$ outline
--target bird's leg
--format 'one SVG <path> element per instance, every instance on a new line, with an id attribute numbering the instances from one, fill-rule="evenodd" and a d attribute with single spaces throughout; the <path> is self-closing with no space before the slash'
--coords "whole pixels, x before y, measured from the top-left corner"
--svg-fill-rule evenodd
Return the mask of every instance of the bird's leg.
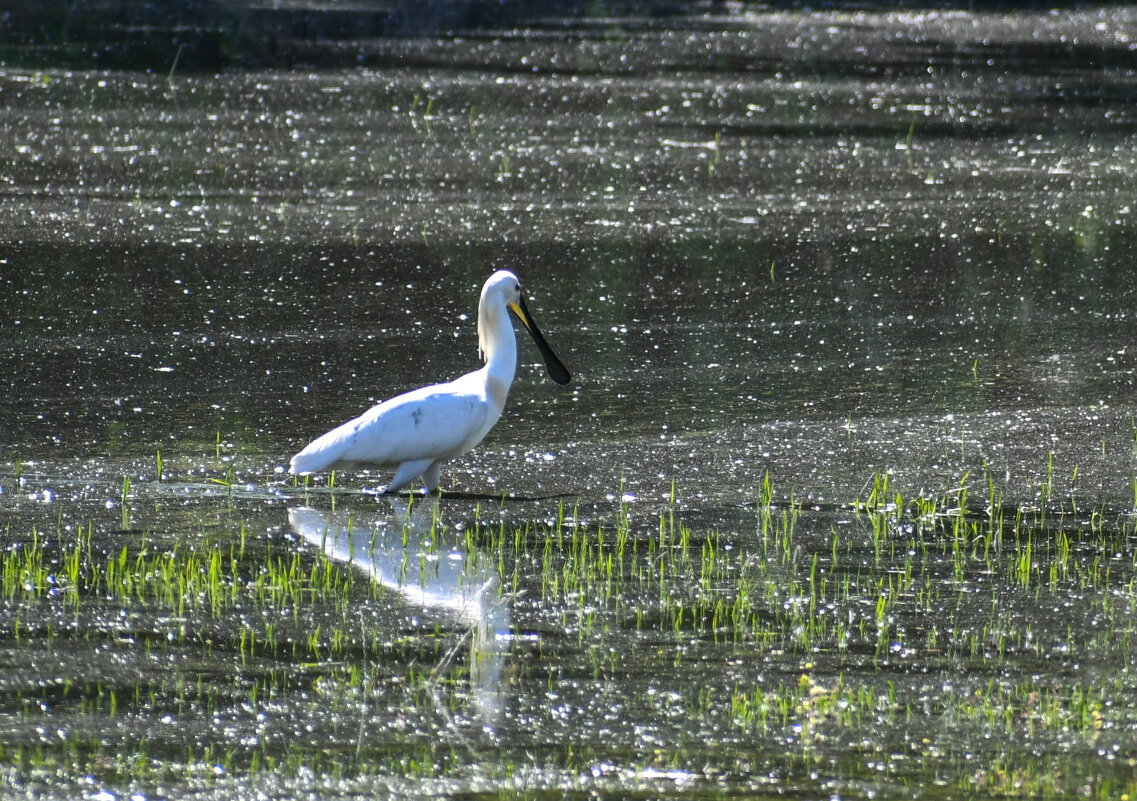
<path id="1" fill-rule="evenodd" d="M 400 464 L 393 478 L 384 490 L 384 494 L 390 494 L 399 491 L 408 485 L 413 479 L 422 474 L 431 466 L 432 461 L 430 458 L 406 461 Z"/>
<path id="2" fill-rule="evenodd" d="M 440 473 L 441 461 L 434 461 L 422 474 L 421 478 L 427 492 L 434 492 L 438 487 L 440 483 Z"/>

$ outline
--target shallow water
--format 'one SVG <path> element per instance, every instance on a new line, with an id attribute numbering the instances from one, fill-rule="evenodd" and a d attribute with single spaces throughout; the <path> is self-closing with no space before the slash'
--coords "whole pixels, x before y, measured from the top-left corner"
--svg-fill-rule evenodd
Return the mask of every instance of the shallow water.
<path id="1" fill-rule="evenodd" d="M 736 12 L 724 17 L 567 23 L 440 40 L 407 37 L 368 44 L 371 68 L 183 74 L 2 71 L 4 180 L 0 197 L 7 395 L 0 421 L 0 498 L 6 547 L 0 739 L 9 792 L 187 795 L 530 794 L 907 797 L 915 786 L 947 796 L 1131 794 L 1135 467 L 1132 182 L 1135 166 L 1131 12 L 1047 14 Z M 484 444 L 444 469 L 443 500 L 381 501 L 369 494 L 387 475 L 319 477 L 299 488 L 280 471 L 308 439 L 387 396 L 476 366 L 475 304 L 480 283 L 496 268 L 517 270 L 541 328 L 575 376 L 568 388 L 549 383 L 528 340 L 506 414 Z"/>

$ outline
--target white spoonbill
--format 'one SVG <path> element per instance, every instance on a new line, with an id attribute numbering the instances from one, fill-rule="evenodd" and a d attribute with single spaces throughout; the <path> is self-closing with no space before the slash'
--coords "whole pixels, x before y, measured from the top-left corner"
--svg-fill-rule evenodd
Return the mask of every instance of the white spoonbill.
<path id="1" fill-rule="evenodd" d="M 428 492 L 439 486 L 441 464 L 474 448 L 499 419 L 516 372 L 518 358 L 516 337 L 508 314 L 513 312 L 532 336 L 545 361 L 549 376 L 559 384 L 568 383 L 571 375 L 550 348 L 531 317 L 524 302 L 519 281 L 512 272 L 501 270 L 491 275 L 482 288 L 478 311 L 479 348 L 486 365 L 453 381 L 424 387 L 387 400 L 317 438 L 290 460 L 290 473 L 307 474 L 331 469 L 392 468 L 396 471 L 385 492 L 397 492 L 419 476 Z"/>

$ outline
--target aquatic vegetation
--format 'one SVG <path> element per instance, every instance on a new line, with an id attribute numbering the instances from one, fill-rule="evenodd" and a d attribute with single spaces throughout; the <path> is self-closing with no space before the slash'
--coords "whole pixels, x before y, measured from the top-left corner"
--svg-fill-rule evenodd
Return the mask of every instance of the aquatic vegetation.
<path id="1" fill-rule="evenodd" d="M 0 741 L 0 765 L 12 775 L 90 774 L 112 787 L 142 787 L 161 782 L 237 783 L 260 774 L 335 776 L 357 782 L 435 779 L 522 782 L 537 775 L 568 788 L 583 766 L 609 765 L 599 775 L 621 776 L 619 787 L 650 786 L 659 770 L 678 771 L 701 787 L 748 764 L 728 785 L 776 770 L 802 789 L 840 741 L 861 741 L 866 759 L 843 763 L 839 784 L 899 787 L 931 778 L 1001 796 L 1025 787 L 1059 796 L 1085 785 L 1133 789 L 1125 765 L 1091 758 L 1113 734 L 1128 730 L 1133 691 L 1126 677 L 1137 608 L 1137 556 L 1132 512 L 1091 509 L 1055 494 L 1058 467 L 1050 459 L 1038 488 L 1038 504 L 1010 506 L 993 475 L 966 473 L 937 492 L 907 496 L 888 472 L 870 474 L 859 497 L 829 508 L 805 504 L 766 473 L 751 505 L 712 527 L 693 519 L 673 487 L 660 508 L 646 511 L 622 486 L 611 509 L 590 519 L 578 505 L 559 504 L 548 517 L 508 520 L 506 506 L 475 504 L 457 520 L 442 501 L 410 498 L 396 525 L 328 487 L 326 519 L 324 535 L 300 544 L 242 512 L 241 500 L 225 496 L 217 527 L 108 529 L 97 522 L 20 530 L 9 524 L 0 570 L 0 651 L 8 661 L 35 660 L 35 675 L 17 672 L 0 687 L 0 712 L 15 729 Z M 435 592 L 448 564 L 490 593 L 487 608 L 509 608 L 511 645 L 413 597 Z M 401 568 L 381 580 L 322 546 L 344 536 L 361 560 L 401 560 Z M 1022 757 L 1031 747 L 1087 753 L 1074 769 L 1056 774 L 1051 759 Z M 128 670 L 102 674 L 83 668 L 85 655 L 109 649 Z M 1039 661 L 1095 666 L 1056 684 Z M 60 730 L 56 741 L 29 745 L 19 732 L 30 725 Z M 507 745 L 461 733 L 475 722 L 510 735 Z M 156 485 L 126 480 L 122 491 L 137 507 Z"/>

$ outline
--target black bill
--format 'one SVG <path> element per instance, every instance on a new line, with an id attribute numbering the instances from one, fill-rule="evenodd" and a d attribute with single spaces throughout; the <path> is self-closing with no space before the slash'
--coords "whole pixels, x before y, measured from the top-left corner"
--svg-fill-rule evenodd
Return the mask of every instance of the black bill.
<path id="1" fill-rule="evenodd" d="M 523 297 L 515 304 L 509 304 L 510 310 L 516 315 L 532 336 L 545 362 L 549 376 L 556 382 L 560 384 L 567 384 L 571 379 L 570 373 L 553 351 L 543 336 L 528 312 Z"/>

